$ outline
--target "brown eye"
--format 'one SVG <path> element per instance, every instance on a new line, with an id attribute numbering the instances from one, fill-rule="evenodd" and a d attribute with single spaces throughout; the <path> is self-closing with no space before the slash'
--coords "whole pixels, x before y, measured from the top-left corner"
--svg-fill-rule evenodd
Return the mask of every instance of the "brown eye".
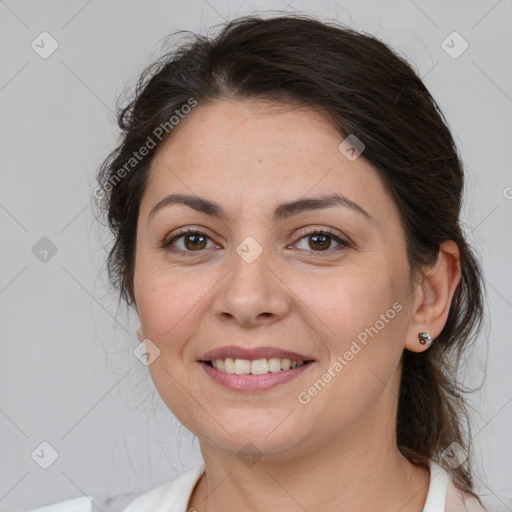
<path id="1" fill-rule="evenodd" d="M 324 230 L 315 230 L 308 233 L 301 233 L 299 243 L 308 240 L 307 247 L 300 247 L 298 248 L 316 252 L 327 252 L 331 250 L 335 250 L 350 247 L 351 245 L 346 241 L 342 239 L 334 233 Z M 334 241 L 338 246 L 332 247 Z"/>
<path id="2" fill-rule="evenodd" d="M 206 246 L 206 239 L 208 238 L 200 234 L 188 234 L 184 236 L 184 244 L 186 248 L 191 250 L 200 249 L 204 249 Z"/>
<path id="3" fill-rule="evenodd" d="M 308 236 L 310 241 L 309 246 L 313 249 L 317 249 L 322 251 L 330 248 L 331 243 L 331 239 L 330 235 L 318 234 Z"/>
<path id="4" fill-rule="evenodd" d="M 197 230 L 188 230 L 177 235 L 162 244 L 162 247 L 168 250 L 186 252 L 199 252 L 207 248 L 207 244 L 210 239 L 205 233 Z"/>

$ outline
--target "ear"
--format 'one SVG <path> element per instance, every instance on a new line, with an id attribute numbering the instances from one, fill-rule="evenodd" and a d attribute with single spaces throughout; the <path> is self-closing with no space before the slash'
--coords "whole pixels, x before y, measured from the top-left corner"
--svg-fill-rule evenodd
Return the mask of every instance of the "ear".
<path id="1" fill-rule="evenodd" d="M 434 340 L 441 332 L 447 320 L 453 296 L 461 278 L 460 261 L 460 252 L 455 242 L 448 240 L 441 244 L 436 262 L 432 267 L 426 267 L 414 289 L 414 303 L 411 323 L 408 329 L 405 348 L 414 352 L 421 352 L 429 348 L 429 346 L 420 344 L 418 338 L 418 332 L 428 332 Z"/>
<path id="2" fill-rule="evenodd" d="M 139 342 L 142 342 L 144 340 L 144 336 L 142 332 L 141 328 L 140 326 L 137 330 L 137 335 Z"/>

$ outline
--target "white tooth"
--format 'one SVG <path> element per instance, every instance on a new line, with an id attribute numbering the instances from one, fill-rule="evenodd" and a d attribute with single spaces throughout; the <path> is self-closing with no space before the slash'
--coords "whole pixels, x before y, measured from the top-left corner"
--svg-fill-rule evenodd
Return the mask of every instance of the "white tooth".
<path id="1" fill-rule="evenodd" d="M 257 360 L 253 360 L 251 363 L 251 373 L 257 375 L 264 374 L 268 373 L 268 366 L 267 359 L 259 359 Z"/>
<path id="2" fill-rule="evenodd" d="M 234 373 L 239 374 L 249 374 L 251 370 L 251 360 L 235 359 L 234 364 Z"/>
<path id="3" fill-rule="evenodd" d="M 224 372 L 232 374 L 235 373 L 234 364 L 234 360 L 231 358 L 226 358 L 224 361 Z"/>
<path id="4" fill-rule="evenodd" d="M 218 370 L 228 373 L 261 375 L 270 372 L 278 372 L 282 370 L 299 367 L 303 365 L 305 361 L 291 361 L 290 359 L 270 358 L 266 359 L 262 358 L 257 360 L 250 360 L 228 358 L 224 359 L 217 359 L 211 361 L 212 366 Z"/>
<path id="5" fill-rule="evenodd" d="M 270 372 L 277 372 L 281 371 L 281 360 L 278 358 L 269 358 L 268 361 L 268 368 Z"/>
<path id="6" fill-rule="evenodd" d="M 290 369 L 291 363 L 290 359 L 282 359 L 281 362 L 281 368 L 282 370 L 286 370 Z"/>

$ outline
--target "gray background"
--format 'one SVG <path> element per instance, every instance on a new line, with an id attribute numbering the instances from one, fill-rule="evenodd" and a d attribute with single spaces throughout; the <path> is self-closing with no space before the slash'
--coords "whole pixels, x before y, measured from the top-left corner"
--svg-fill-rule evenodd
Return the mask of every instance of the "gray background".
<path id="1" fill-rule="evenodd" d="M 119 94 L 159 52 L 162 37 L 181 28 L 205 33 L 207 28 L 233 16 L 269 9 L 299 10 L 337 19 L 387 41 L 411 61 L 442 108 L 459 146 L 467 171 L 467 201 L 463 216 L 471 239 L 485 264 L 489 318 L 461 378 L 469 385 L 484 385 L 470 398 L 476 412 L 472 421 L 476 471 L 480 488 L 505 510 L 512 510 L 512 443 L 509 436 L 512 419 L 512 343 L 509 320 L 512 314 L 512 175 L 510 164 L 512 160 L 512 0 L 450 1 L 400 0 L 390 1 L 232 2 L 224 0 L 152 1 L 28 1 L 0 0 L 0 31 L 2 63 L 0 70 L 0 137 L 1 153 L 0 224 L 2 235 L 0 274 L 0 308 L 3 344 L 0 362 L 0 511 L 17 510 L 86 494 L 115 494 L 143 489 L 164 482 L 200 460 L 196 439 L 170 415 L 154 390 L 146 368 L 135 357 L 137 318 L 118 305 L 103 272 L 109 234 L 95 222 L 90 205 L 95 171 L 118 138 L 112 112 Z M 43 30 L 49 32 L 60 46 L 47 60 L 40 57 L 30 46 Z M 43 440 L 51 444 L 58 453 L 58 459 L 45 471 L 30 456 Z M 449 55 L 440 44 L 455 30 L 470 44 L 458 58 Z M 46 236 L 58 250 L 42 261 L 35 245 Z"/>

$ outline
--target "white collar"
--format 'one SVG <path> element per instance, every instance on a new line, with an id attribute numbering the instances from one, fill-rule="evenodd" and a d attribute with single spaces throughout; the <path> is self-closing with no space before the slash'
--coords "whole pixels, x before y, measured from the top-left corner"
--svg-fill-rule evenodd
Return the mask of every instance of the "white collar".
<path id="1" fill-rule="evenodd" d="M 428 493 L 423 512 L 444 512 L 445 510 L 446 497 L 449 480 L 449 476 L 447 472 L 433 460 L 429 459 L 428 463 L 430 472 L 430 481 Z"/>
<path id="2" fill-rule="evenodd" d="M 181 474 L 172 481 L 155 488 L 146 493 L 138 498 L 127 507 L 123 512 L 144 512 L 148 510 L 152 512 L 186 512 L 191 494 L 197 482 L 205 470 L 205 464 L 204 461 Z"/>
<path id="3" fill-rule="evenodd" d="M 205 464 L 203 460 L 202 462 L 183 473 L 170 482 L 155 488 L 141 496 L 125 509 L 124 512 L 139 512 L 150 510 L 153 512 L 186 512 L 192 492 L 199 479 L 205 470 Z M 430 481 L 428 493 L 423 512 L 445 512 L 445 508 L 447 489 L 449 481 L 449 476 L 447 472 L 433 460 L 429 459 Z"/>

